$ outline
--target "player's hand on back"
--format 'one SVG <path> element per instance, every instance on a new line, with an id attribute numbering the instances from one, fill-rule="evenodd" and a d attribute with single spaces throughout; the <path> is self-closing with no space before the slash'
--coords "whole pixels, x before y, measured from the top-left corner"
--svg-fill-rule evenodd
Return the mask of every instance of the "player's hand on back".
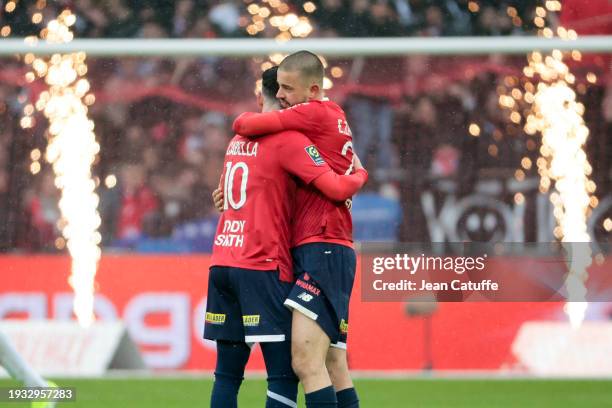
<path id="1" fill-rule="evenodd" d="M 363 169 L 365 169 L 364 168 L 357 154 L 354 153 L 353 156 L 353 168 L 355 172 L 358 170 Z"/>
<path id="2" fill-rule="evenodd" d="M 223 206 L 224 202 L 224 197 L 222 188 L 218 188 L 213 191 L 212 195 L 213 201 L 215 207 L 219 212 L 223 212 L 224 210 Z"/>

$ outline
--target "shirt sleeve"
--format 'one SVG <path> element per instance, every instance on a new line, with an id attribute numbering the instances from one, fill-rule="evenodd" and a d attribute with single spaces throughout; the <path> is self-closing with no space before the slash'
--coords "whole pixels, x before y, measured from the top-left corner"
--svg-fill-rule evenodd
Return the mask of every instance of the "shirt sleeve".
<path id="1" fill-rule="evenodd" d="M 339 175 L 332 171 L 326 173 L 313 180 L 312 185 L 333 201 L 343 201 L 353 196 L 367 182 L 368 174 L 365 169 L 360 169 L 350 175 Z"/>
<path id="2" fill-rule="evenodd" d="M 304 183 L 309 184 L 316 178 L 327 172 L 333 171 L 325 161 L 315 145 L 304 134 L 297 132 L 285 132 L 282 136 L 282 141 L 279 142 L 277 155 L 282 168 L 289 173 L 301 179 Z"/>
<path id="3" fill-rule="evenodd" d="M 323 108 L 321 103 L 315 101 L 299 104 L 287 109 L 280 110 L 275 112 L 279 119 L 284 130 L 294 130 L 305 133 L 308 131 L 315 132 L 319 129 L 321 122 L 322 110 Z"/>
<path id="4" fill-rule="evenodd" d="M 282 131 L 282 125 L 278 117 L 275 112 L 256 113 L 254 112 L 245 112 L 236 118 L 233 124 L 233 131 L 238 134 L 247 137 L 255 137 L 277 132 Z"/>
<path id="5" fill-rule="evenodd" d="M 321 107 L 319 103 L 311 102 L 296 105 L 290 108 L 281 110 L 262 113 L 247 112 L 240 115 L 233 123 L 233 129 L 235 133 L 248 137 L 260 136 L 265 134 L 279 132 L 285 130 L 294 130 L 302 132 L 317 130 L 320 123 Z"/>
<path id="6" fill-rule="evenodd" d="M 331 169 L 321 156 L 316 147 L 307 137 L 302 134 L 295 132 L 291 132 L 292 136 L 288 134 L 283 140 L 283 142 L 279 147 L 279 159 L 284 170 L 297 177 L 307 184 L 311 184 L 325 195 L 325 196 L 334 201 L 343 201 L 355 194 L 367 181 L 367 172 L 364 170 L 360 170 L 351 175 L 338 175 Z"/>

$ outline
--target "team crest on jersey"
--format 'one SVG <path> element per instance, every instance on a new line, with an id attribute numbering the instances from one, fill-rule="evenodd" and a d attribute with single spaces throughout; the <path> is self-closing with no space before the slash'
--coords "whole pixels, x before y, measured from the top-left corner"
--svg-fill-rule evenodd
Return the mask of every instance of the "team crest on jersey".
<path id="1" fill-rule="evenodd" d="M 325 164 L 325 162 L 315 145 L 310 145 L 305 148 L 306 151 L 309 156 L 317 166 L 320 166 Z"/>

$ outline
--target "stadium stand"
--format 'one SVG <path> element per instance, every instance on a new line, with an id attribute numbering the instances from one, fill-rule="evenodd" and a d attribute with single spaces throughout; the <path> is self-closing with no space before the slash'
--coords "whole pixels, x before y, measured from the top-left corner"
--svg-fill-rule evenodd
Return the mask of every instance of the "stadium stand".
<path id="1" fill-rule="evenodd" d="M 108 248 L 153 252 L 205 252 L 210 248 L 211 232 L 207 229 L 216 215 L 210 204 L 210 192 L 216 187 L 232 118 L 243 110 L 254 110 L 253 85 L 263 60 L 205 57 L 184 59 L 142 58 L 90 58 L 88 76 L 97 99 L 91 110 L 101 151 L 95 170 L 99 183 L 104 244 Z M 501 86 L 511 89 L 525 57 L 434 57 L 329 59 L 328 66 L 340 68 L 328 95 L 344 106 L 352 125 L 356 148 L 373 177 L 357 203 L 381 203 L 380 211 L 393 206 L 388 220 L 377 226 L 355 214 L 356 236 L 360 240 L 395 239 L 415 241 L 431 239 L 421 198 L 424 191 L 432 191 L 440 201 L 445 191 L 437 188 L 441 179 L 458 183 L 457 198 L 470 193 L 478 179 L 511 179 L 522 156 L 538 157 L 520 126 L 511 122 L 497 104 Z M 50 169 L 45 166 L 35 175 L 30 170 L 33 151 L 44 152 L 46 126 L 41 119 L 32 129 L 23 130 L 18 123 L 24 108 L 41 92 L 40 84 L 25 84 L 23 62 L 6 58 L 0 61 L 0 246 L 7 251 L 62 251 L 58 230 L 57 191 L 53 190 Z M 314 37 L 517 35 L 532 33 L 533 1 L 480 1 L 477 12 L 468 7 L 468 1 L 379 0 L 369 1 L 319 0 L 311 17 Z M 67 5 L 77 14 L 76 38 L 246 38 L 247 9 L 238 1 L 108 1 L 51 2 L 44 10 L 43 22 Z M 586 121 L 592 133 L 586 150 L 594 159 L 593 177 L 600 192 L 610 192 L 612 146 L 610 142 L 612 111 L 609 59 L 594 57 L 584 64 L 576 64 L 577 92 L 587 111 Z M 1 16 L 12 28 L 11 36 L 29 36 L 41 28 L 28 18 L 34 5 L 21 1 L 13 13 Z M 570 1 L 561 17 L 566 25 L 574 22 Z M 295 13 L 304 14 L 302 1 L 288 2 Z M 585 75 L 593 70 L 599 79 L 595 85 L 586 83 Z M 470 124 L 479 124 L 480 138 L 468 135 Z M 610 32 L 610 26 L 589 27 L 589 33 Z M 271 37 L 272 33 L 263 30 L 257 37 Z M 536 238 L 533 230 L 525 238 Z"/>

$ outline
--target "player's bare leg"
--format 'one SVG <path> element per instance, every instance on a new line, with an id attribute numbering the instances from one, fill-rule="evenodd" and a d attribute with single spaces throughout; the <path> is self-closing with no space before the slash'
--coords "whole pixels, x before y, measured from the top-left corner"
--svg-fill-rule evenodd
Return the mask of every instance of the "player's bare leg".
<path id="1" fill-rule="evenodd" d="M 330 345 L 329 338 L 316 322 L 294 309 L 292 323 L 292 367 L 302 383 L 304 389 L 306 408 L 337 408 L 337 397 L 328 374 L 325 364 L 327 351 Z"/>
<path id="2" fill-rule="evenodd" d="M 325 365 L 327 352 L 330 346 L 330 339 L 316 322 L 295 309 L 292 316 L 292 367 L 302 383 L 304 389 L 306 408 L 337 408 L 337 398 Z"/>
<path id="3" fill-rule="evenodd" d="M 301 312 L 294 310 L 292 321 L 292 345 L 291 349 L 292 357 L 292 367 L 302 383 L 305 393 L 312 392 L 332 385 L 325 363 L 327 352 L 329 348 L 330 342 L 329 338 L 316 322 L 302 314 Z"/>
<path id="4" fill-rule="evenodd" d="M 334 347 L 330 347 L 327 354 L 326 361 L 326 366 L 332 383 L 337 393 L 338 392 L 354 386 L 349 372 L 346 350 Z"/>
<path id="5" fill-rule="evenodd" d="M 350 375 L 347 359 L 347 354 L 345 349 L 335 347 L 331 346 L 327 355 L 326 364 L 329 375 L 335 390 L 338 402 L 338 408 L 359 408 L 359 400 Z"/>

